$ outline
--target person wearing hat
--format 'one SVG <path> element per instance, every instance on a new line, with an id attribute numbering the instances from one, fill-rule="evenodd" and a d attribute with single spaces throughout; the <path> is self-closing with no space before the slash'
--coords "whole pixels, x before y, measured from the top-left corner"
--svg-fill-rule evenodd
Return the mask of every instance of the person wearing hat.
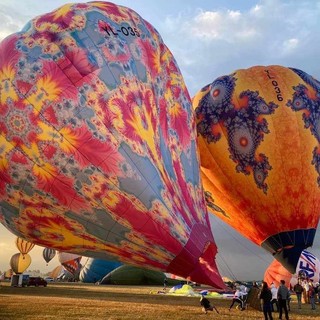
<path id="1" fill-rule="evenodd" d="M 207 311 L 211 311 L 215 310 L 219 315 L 219 312 L 216 307 L 211 305 L 210 301 L 202 294 L 200 299 L 200 303 L 202 307 L 203 313 L 204 311 L 207 315 Z"/>

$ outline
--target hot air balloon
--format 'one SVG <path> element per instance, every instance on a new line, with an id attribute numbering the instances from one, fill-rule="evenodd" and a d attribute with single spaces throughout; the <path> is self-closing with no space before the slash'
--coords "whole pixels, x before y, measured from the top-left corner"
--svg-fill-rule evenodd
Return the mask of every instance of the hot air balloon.
<path id="1" fill-rule="evenodd" d="M 0 46 L 0 143 L 1 147 L 0 170 L 0 221 L 12 232 L 42 246 L 91 257 L 113 260 L 119 258 L 122 262 L 177 274 L 194 281 L 220 287 L 224 286 L 215 263 L 216 247 L 210 227 L 200 176 L 197 150 L 195 121 L 191 101 L 181 74 L 174 58 L 155 29 L 131 9 L 106 2 L 67 4 L 53 12 L 38 17 L 29 22 L 23 30 L 4 39 Z"/>
<path id="2" fill-rule="evenodd" d="M 165 273 L 153 270 L 149 270 L 144 268 L 140 268 L 128 265 L 122 265 L 105 275 L 99 284 L 124 285 L 158 285 L 162 285 L 165 278 Z"/>
<path id="3" fill-rule="evenodd" d="M 110 261 L 99 259 L 91 258 L 87 258 L 81 269 L 79 276 L 79 280 L 85 283 L 94 283 L 100 280 L 110 272 L 122 265 L 120 262 L 114 261 Z"/>
<path id="4" fill-rule="evenodd" d="M 19 274 L 23 273 L 30 265 L 31 263 L 31 258 L 29 254 L 15 253 L 11 258 L 10 262 L 10 266 L 14 273 Z"/>
<path id="5" fill-rule="evenodd" d="M 56 251 L 54 249 L 50 248 L 44 248 L 43 253 L 43 257 L 47 264 L 53 259 L 56 254 Z"/>
<path id="6" fill-rule="evenodd" d="M 63 252 L 58 252 L 58 257 L 59 261 L 64 268 L 73 275 L 74 275 L 78 276 L 81 268 L 81 264 L 80 263 L 82 256 L 75 254 Z"/>
<path id="7" fill-rule="evenodd" d="M 320 262 L 318 258 L 312 253 L 306 250 L 303 250 L 300 257 L 294 274 L 292 274 L 279 263 L 279 261 L 275 260 L 270 264 L 266 270 L 264 275 L 264 279 L 269 285 L 273 283 L 277 286 L 279 286 L 280 280 L 284 280 L 289 286 L 289 284 L 293 287 L 298 281 L 298 279 L 309 279 L 313 281 L 313 283 L 320 283 Z"/>
<path id="8" fill-rule="evenodd" d="M 302 250 L 312 245 L 320 214 L 320 112 L 319 103 L 320 83 L 311 76 L 300 70 L 278 66 L 258 66 L 247 69 L 239 70 L 229 75 L 219 77 L 196 94 L 193 100 L 197 125 L 201 170 L 207 203 L 212 212 L 255 243 L 262 246 L 274 255 L 290 272 L 294 272 Z"/>
<path id="9" fill-rule="evenodd" d="M 25 240 L 19 237 L 17 237 L 16 240 L 16 245 L 21 254 L 24 256 L 27 254 L 34 248 L 35 244 Z"/>

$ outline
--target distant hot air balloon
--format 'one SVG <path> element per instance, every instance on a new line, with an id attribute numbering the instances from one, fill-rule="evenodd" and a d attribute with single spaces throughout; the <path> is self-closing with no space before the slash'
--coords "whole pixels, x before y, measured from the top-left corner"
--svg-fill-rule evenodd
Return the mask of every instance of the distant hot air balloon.
<path id="1" fill-rule="evenodd" d="M 305 250 L 303 250 L 300 257 L 294 274 L 292 274 L 286 269 L 276 260 L 275 260 L 270 264 L 265 272 L 264 276 L 264 280 L 269 284 L 273 283 L 277 286 L 279 286 L 281 280 L 285 280 L 287 285 L 291 284 L 292 288 L 298 281 L 298 278 L 307 279 L 311 279 L 315 283 L 320 282 L 320 262 L 318 258 L 313 254 Z"/>
<path id="2" fill-rule="evenodd" d="M 35 18 L 20 32 L 7 37 L 0 45 L 0 143 L 1 147 L 0 168 L 0 221 L 10 230 L 37 244 L 55 249 L 108 260 L 118 259 L 126 263 L 174 273 L 197 282 L 220 287 L 224 285 L 215 263 L 216 247 L 210 227 L 199 171 L 194 115 L 189 95 L 176 61 L 156 30 L 131 9 L 106 2 L 71 3 L 55 11 Z"/>
<path id="3" fill-rule="evenodd" d="M 43 257 L 47 264 L 53 259 L 56 254 L 56 251 L 54 249 L 50 248 L 44 248 L 43 251 Z"/>
<path id="4" fill-rule="evenodd" d="M 193 100 L 197 120 L 198 139 L 201 162 L 201 170 L 208 206 L 211 211 L 252 241 L 270 251 L 290 272 L 294 272 L 302 250 L 312 245 L 315 232 L 318 223 L 320 210 L 320 83 L 304 72 L 296 69 L 277 66 L 259 66 L 237 71 L 229 75 L 219 77 L 197 93 Z"/>
<path id="5" fill-rule="evenodd" d="M 58 252 L 58 257 L 59 261 L 63 267 L 73 275 L 79 274 L 81 266 L 80 262 L 82 257 L 76 254 L 62 252 Z"/>
<path id="6" fill-rule="evenodd" d="M 12 269 L 14 273 L 19 274 L 23 273 L 30 265 L 31 263 L 31 258 L 29 254 L 15 253 L 11 258 L 10 262 L 10 266 Z"/>
<path id="7" fill-rule="evenodd" d="M 34 248 L 35 244 L 25 240 L 19 237 L 17 237 L 16 240 L 16 245 L 21 254 L 24 256 L 27 254 Z"/>

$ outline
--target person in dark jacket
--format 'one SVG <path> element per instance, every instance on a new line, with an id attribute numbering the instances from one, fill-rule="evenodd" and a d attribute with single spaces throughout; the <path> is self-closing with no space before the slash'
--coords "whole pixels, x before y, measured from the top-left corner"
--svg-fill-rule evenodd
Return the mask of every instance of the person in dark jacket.
<path id="1" fill-rule="evenodd" d="M 261 301 L 262 309 L 265 319 L 266 320 L 273 320 L 272 313 L 272 304 L 271 306 L 272 295 L 271 291 L 269 288 L 267 283 L 265 282 L 263 282 L 262 287 L 262 289 L 260 293 L 259 298 Z"/>
<path id="2" fill-rule="evenodd" d="M 219 315 L 219 312 L 216 307 L 211 305 L 209 300 L 205 297 L 204 296 L 203 294 L 200 299 L 200 303 L 202 307 L 202 309 L 207 315 L 207 311 L 211 311 L 215 310 Z"/>
<path id="3" fill-rule="evenodd" d="M 282 319 L 282 314 L 284 309 L 286 320 L 289 320 L 289 318 L 287 306 L 287 299 L 289 298 L 290 294 L 288 289 L 285 285 L 285 281 L 284 280 L 280 280 L 280 285 L 278 289 L 278 296 L 279 314 L 279 319 Z"/>
<path id="4" fill-rule="evenodd" d="M 303 288 L 300 282 L 300 280 L 298 280 L 298 283 L 294 285 L 293 289 L 297 297 L 298 307 L 300 310 L 301 308 L 301 304 L 302 298 Z"/>

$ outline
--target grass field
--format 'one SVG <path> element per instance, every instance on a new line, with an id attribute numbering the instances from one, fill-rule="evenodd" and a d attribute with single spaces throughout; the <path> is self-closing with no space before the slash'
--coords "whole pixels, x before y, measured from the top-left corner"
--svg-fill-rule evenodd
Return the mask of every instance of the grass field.
<path id="1" fill-rule="evenodd" d="M 201 310 L 198 297 L 173 296 L 164 294 L 151 294 L 163 288 L 158 287 L 122 286 L 99 286 L 77 283 L 51 283 L 46 287 L 28 287 L 22 288 L 10 287 L 9 283 L 2 283 L 0 287 L 0 320 L 66 320 L 70 319 L 105 320 L 139 319 L 150 320 L 161 319 L 168 320 L 217 319 L 234 320 L 239 319 L 264 319 L 263 314 L 253 309 L 242 311 L 235 309 L 228 311 L 230 300 L 224 299 L 211 299 L 212 303 L 217 307 L 220 313 L 211 312 L 204 314 Z M 314 312 L 309 305 L 304 305 L 300 311 L 293 301 L 290 314 L 290 319 L 320 319 L 320 304 Z M 274 319 L 278 319 L 278 314 L 274 313 Z"/>

